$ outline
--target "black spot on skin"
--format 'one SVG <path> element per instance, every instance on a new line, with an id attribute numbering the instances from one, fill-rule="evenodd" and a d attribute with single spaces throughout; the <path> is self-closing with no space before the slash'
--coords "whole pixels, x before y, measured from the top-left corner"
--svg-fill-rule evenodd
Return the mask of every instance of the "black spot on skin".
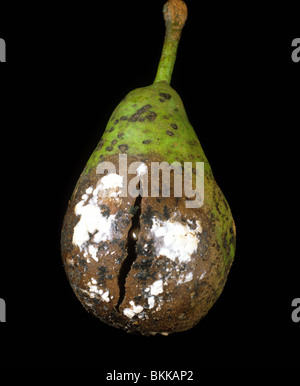
<path id="1" fill-rule="evenodd" d="M 119 232 L 118 231 L 123 229 L 127 227 L 129 225 L 130 221 L 130 215 L 124 212 L 124 210 L 118 210 L 116 214 L 116 221 L 115 221 L 113 226 L 115 230 L 115 231 Z"/>
<path id="2" fill-rule="evenodd" d="M 146 105 L 137 110 L 136 113 L 135 113 L 128 119 L 130 122 L 134 122 L 138 120 L 142 121 L 146 118 L 142 117 L 139 117 L 147 111 L 152 107 L 149 103 L 148 105 Z"/>
<path id="3" fill-rule="evenodd" d="M 123 116 L 119 119 L 122 120 L 127 120 L 128 119 L 127 116 Z"/>
<path id="4" fill-rule="evenodd" d="M 113 150 L 113 146 L 109 146 L 107 147 L 106 148 L 107 151 L 112 151 Z"/>
<path id="5" fill-rule="evenodd" d="M 151 140 L 145 140 L 141 143 L 146 144 L 148 144 L 152 142 Z"/>
<path id="6" fill-rule="evenodd" d="M 104 266 L 100 266 L 98 270 L 98 279 L 97 283 L 98 285 L 102 285 L 106 280 L 107 279 L 112 279 L 113 275 L 109 274 L 107 274 L 107 268 Z"/>
<path id="7" fill-rule="evenodd" d="M 103 146 L 103 140 L 101 139 L 97 147 L 97 150 L 100 150 Z"/>
<path id="8" fill-rule="evenodd" d="M 140 263 L 134 262 L 133 267 L 134 269 L 147 270 L 152 267 L 152 259 L 144 259 L 139 262 Z M 143 245 L 138 243 L 137 248 L 140 248 L 140 252 L 142 253 L 136 252 L 139 254 L 143 254 L 144 250 Z"/>
<path id="9" fill-rule="evenodd" d="M 145 259 L 140 262 L 139 267 L 141 270 L 145 270 L 149 269 L 152 265 L 152 259 Z M 152 240 L 148 243 L 153 243 L 153 240 Z"/>
<path id="10" fill-rule="evenodd" d="M 94 308 L 95 308 L 101 305 L 101 301 L 99 299 L 93 298 L 92 301 Z M 97 317 L 97 314 L 93 308 L 92 306 L 90 309 L 90 311 L 91 311 L 93 315 Z"/>
<path id="11" fill-rule="evenodd" d="M 224 249 L 229 252 L 230 250 L 230 246 L 227 242 L 226 235 L 225 233 L 222 239 L 223 243 L 223 245 Z"/>
<path id="12" fill-rule="evenodd" d="M 139 303 L 142 299 L 142 298 L 141 294 L 140 296 L 135 296 L 134 299 L 135 303 Z"/>
<path id="13" fill-rule="evenodd" d="M 167 99 L 167 100 L 171 99 L 171 95 L 166 93 L 159 93 L 159 94 L 162 98 L 159 100 L 163 99 L 163 101 Z"/>
<path id="14" fill-rule="evenodd" d="M 119 138 L 122 138 L 124 135 L 124 133 L 120 133 L 116 136 Z"/>
<path id="15" fill-rule="evenodd" d="M 152 212 L 151 206 L 148 205 L 146 211 L 141 215 L 141 219 L 143 220 L 145 225 L 153 226 L 152 225 L 152 220 L 154 216 L 155 212 L 153 210 Z"/>
<path id="16" fill-rule="evenodd" d="M 117 147 L 122 151 L 126 151 L 128 149 L 128 145 L 126 144 L 122 144 Z"/>
<path id="17" fill-rule="evenodd" d="M 165 119 L 169 119 L 169 117 L 165 115 L 162 117 Z"/>
<path id="18" fill-rule="evenodd" d="M 117 141 L 116 139 L 112 141 L 111 144 L 114 145 L 118 142 Z"/>
<path id="19" fill-rule="evenodd" d="M 114 127 L 112 127 L 107 131 L 112 132 L 114 129 Z"/>
<path id="20" fill-rule="evenodd" d="M 139 109 L 136 113 L 136 114 L 140 115 L 144 113 L 150 109 L 151 108 L 153 107 L 149 104 L 147 105 L 146 105 Z"/>
<path id="21" fill-rule="evenodd" d="M 235 245 L 235 239 L 234 235 L 232 235 L 229 240 L 230 246 L 231 244 Z"/>
<path id="22" fill-rule="evenodd" d="M 136 276 L 138 280 L 145 281 L 149 280 L 150 278 L 154 279 L 154 274 L 151 274 L 147 271 L 139 271 Z"/>
<path id="23" fill-rule="evenodd" d="M 88 295 L 84 293 L 78 292 L 76 292 L 77 295 L 80 301 L 84 304 L 88 303 L 89 302 L 88 298 L 89 299 Z M 90 310 L 95 316 L 95 314 L 92 308 L 90 308 Z"/>
<path id="24" fill-rule="evenodd" d="M 139 115 L 135 113 L 136 114 L 134 114 L 130 117 L 129 117 L 128 121 L 133 122 L 137 121 L 139 119 Z"/>
<path id="25" fill-rule="evenodd" d="M 197 145 L 197 141 L 195 140 L 188 140 L 187 143 L 188 144 L 192 146 L 196 146 Z"/>
<path id="26" fill-rule="evenodd" d="M 197 226 L 195 222 L 195 220 L 191 220 L 192 222 L 193 223 L 189 222 L 189 227 L 193 230 L 195 230 Z"/>
<path id="27" fill-rule="evenodd" d="M 115 263 L 121 264 L 125 258 L 127 256 L 123 255 L 120 257 L 116 257 L 115 261 L 117 262 Z"/>
<path id="28" fill-rule="evenodd" d="M 176 108 L 173 110 L 177 112 L 178 110 L 178 108 Z"/>
<path id="29" fill-rule="evenodd" d="M 169 211 L 167 207 L 168 206 L 164 206 L 163 211 L 164 216 L 167 221 L 170 217 Z"/>
<path id="30" fill-rule="evenodd" d="M 110 210 L 108 206 L 103 204 L 104 205 L 100 205 L 100 209 L 103 216 L 107 218 L 110 216 Z"/>
<path id="31" fill-rule="evenodd" d="M 153 107 L 150 104 L 146 105 L 137 110 L 134 114 L 129 117 L 128 120 L 131 122 L 136 122 L 138 119 L 141 123 L 142 122 L 147 118 L 148 120 L 153 121 L 154 121 L 157 115 L 155 112 L 149 112 L 146 116 L 146 118 L 141 115 L 148 111 L 148 110 Z"/>
<path id="32" fill-rule="evenodd" d="M 227 203 L 225 199 L 223 199 L 223 203 L 226 209 L 228 210 L 229 208 Z"/>
<path id="33" fill-rule="evenodd" d="M 92 232 L 88 232 L 89 237 L 91 238 L 98 232 L 96 231 Z"/>
<path id="34" fill-rule="evenodd" d="M 160 102 L 164 102 L 166 100 L 164 98 L 160 98 L 159 100 Z"/>
<path id="35" fill-rule="evenodd" d="M 176 130 L 178 129 L 178 126 L 174 123 L 173 124 L 172 122 L 171 127 Z"/>
<path id="36" fill-rule="evenodd" d="M 166 131 L 166 134 L 170 136 L 173 136 L 174 134 L 174 133 L 170 131 Z"/>
<path id="37" fill-rule="evenodd" d="M 152 112 L 145 117 L 150 121 L 154 121 L 157 115 L 155 112 Z"/>
<path id="38" fill-rule="evenodd" d="M 115 126 L 119 121 L 118 119 L 114 121 Z"/>
<path id="39" fill-rule="evenodd" d="M 88 268 L 86 260 L 79 257 L 78 257 L 77 261 L 79 266 L 84 270 L 82 271 L 86 271 L 87 267 Z"/>

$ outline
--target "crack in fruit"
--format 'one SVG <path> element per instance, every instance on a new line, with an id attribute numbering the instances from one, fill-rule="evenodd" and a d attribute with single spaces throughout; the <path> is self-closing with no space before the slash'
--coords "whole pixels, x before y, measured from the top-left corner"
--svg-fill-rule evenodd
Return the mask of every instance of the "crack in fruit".
<path id="1" fill-rule="evenodd" d="M 141 205 L 142 197 L 139 195 L 136 199 L 134 206 L 135 210 L 132 219 L 131 227 L 128 233 L 127 242 L 127 255 L 123 262 L 119 272 L 118 278 L 119 292 L 119 297 L 118 302 L 116 306 L 117 311 L 119 311 L 119 308 L 125 297 L 126 289 L 125 290 L 126 279 L 131 268 L 133 264 L 137 257 L 136 242 L 137 242 L 140 225 Z"/>

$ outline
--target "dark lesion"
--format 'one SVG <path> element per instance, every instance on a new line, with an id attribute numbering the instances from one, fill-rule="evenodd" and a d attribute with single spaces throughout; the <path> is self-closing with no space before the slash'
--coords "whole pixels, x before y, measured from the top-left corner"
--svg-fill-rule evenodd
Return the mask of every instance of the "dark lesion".
<path id="1" fill-rule="evenodd" d="M 164 102 L 166 100 L 167 100 L 171 99 L 171 95 L 166 93 L 159 93 L 159 96 L 162 97 L 158 99 L 162 102 Z"/>
<path id="2" fill-rule="evenodd" d="M 98 232 L 97 228 L 94 232 L 88 232 L 89 238 L 89 244 L 90 242 L 96 234 Z"/>
<path id="3" fill-rule="evenodd" d="M 140 227 L 141 205 L 142 197 L 139 195 L 136 199 L 134 206 L 134 210 L 132 213 L 133 215 L 131 221 L 131 227 L 129 230 L 127 240 L 127 256 L 124 260 L 120 269 L 118 277 L 119 293 L 119 298 L 117 303 L 116 308 L 119 312 L 119 308 L 125 297 L 126 288 L 125 290 L 126 279 L 131 268 L 137 258 L 137 243 Z"/>

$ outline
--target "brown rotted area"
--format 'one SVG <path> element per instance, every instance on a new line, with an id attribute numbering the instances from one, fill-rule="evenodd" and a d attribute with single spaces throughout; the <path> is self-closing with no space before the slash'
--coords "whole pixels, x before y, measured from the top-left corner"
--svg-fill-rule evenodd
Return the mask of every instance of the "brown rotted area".
<path id="1" fill-rule="evenodd" d="M 205 206 L 192 210 L 186 208 L 185 198 L 173 197 L 173 190 L 171 189 L 171 197 L 143 197 L 139 199 L 132 197 L 120 198 L 118 203 L 108 198 L 103 198 L 99 206 L 103 216 L 116 215 L 115 228 L 115 239 L 97 243 L 97 261 L 85 255 L 72 241 L 74 229 L 80 218 L 75 214 L 75 207 L 85 193 L 87 188 L 92 186 L 95 188 L 101 176 L 92 168 L 87 175 L 83 173 L 70 201 L 64 221 L 62 235 L 62 253 L 64 265 L 69 281 L 77 297 L 87 310 L 104 322 L 129 332 L 138 332 L 148 336 L 157 333 L 171 333 L 185 330 L 194 326 L 208 311 L 219 295 L 225 283 L 224 270 L 224 263 L 215 234 L 215 225 L 213 217 L 208 213 Z M 175 221 L 183 225 L 189 225 L 190 229 L 195 230 L 197 219 L 201 224 L 201 232 L 195 233 L 199 241 L 196 252 L 191 255 L 190 261 L 180 262 L 157 254 L 157 241 L 151 231 L 154 218 L 160 221 Z M 128 157 L 128 165 L 134 161 L 143 161 L 151 170 L 146 156 Z M 129 235 L 134 225 L 140 228 L 137 238 L 133 243 Z M 117 166 L 119 162 L 118 155 L 111 155 L 101 161 L 111 161 Z M 153 290 L 154 283 L 161 283 L 164 291 Z M 151 154 L 151 161 L 162 161 L 156 156 Z M 136 175 L 128 175 L 128 182 Z M 150 188 L 150 174 L 148 172 L 148 183 Z M 171 187 L 173 186 L 173 177 L 171 177 Z M 108 290 L 109 296 L 104 296 Z M 103 292 L 99 293 L 100 288 Z"/>
<path id="2" fill-rule="evenodd" d="M 145 334 L 151 332 L 170 333 L 185 330 L 194 326 L 208 311 L 218 296 L 220 289 L 224 287 L 222 280 L 216 282 L 216 277 L 221 277 L 222 263 L 220 257 L 213 246 L 217 242 L 212 235 L 211 223 L 203 208 L 194 210 L 193 214 L 186 208 L 184 199 L 168 198 L 144 198 L 142 202 L 141 229 L 137 246 L 137 257 L 128 276 L 126 283 L 126 292 L 128 299 L 136 299 L 136 303 L 141 305 L 147 312 L 150 318 L 140 320 L 136 318 L 136 324 L 131 327 Z M 179 264 L 166 257 L 156 255 L 154 246 L 155 242 L 150 232 L 153 215 L 163 221 L 170 219 L 170 212 L 174 220 L 186 224 L 187 220 L 191 223 L 195 223 L 197 219 L 201 218 L 202 231 L 199 235 L 200 240 L 197 250 L 192 257 L 191 261 Z M 163 293 L 158 296 L 157 307 L 150 309 L 145 292 L 148 284 L 161 279 L 165 284 Z M 180 282 L 180 278 L 188 273 L 193 273 L 193 280 L 185 283 Z"/>

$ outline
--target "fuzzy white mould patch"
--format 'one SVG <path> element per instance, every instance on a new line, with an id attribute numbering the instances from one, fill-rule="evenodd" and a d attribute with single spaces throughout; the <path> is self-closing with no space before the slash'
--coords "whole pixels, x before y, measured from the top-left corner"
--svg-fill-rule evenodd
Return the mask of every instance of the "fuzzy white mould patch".
<path id="1" fill-rule="evenodd" d="M 150 296 L 148 299 L 149 310 L 150 309 L 152 309 L 153 308 L 155 303 L 155 299 L 154 296 Z"/>
<path id="2" fill-rule="evenodd" d="M 193 278 L 193 272 L 188 272 L 190 273 L 180 275 L 178 280 L 177 283 L 177 284 L 181 284 L 191 281 Z"/>
<path id="3" fill-rule="evenodd" d="M 201 233 L 202 229 L 199 220 L 195 221 L 197 225 L 196 229 L 191 229 L 189 225 L 184 225 L 179 222 L 175 222 L 170 219 L 167 221 L 162 221 L 156 218 L 153 218 L 151 231 L 155 238 L 155 246 L 157 255 L 165 256 L 173 261 L 178 260 L 179 263 L 187 262 L 191 260 L 191 256 L 197 249 L 199 240 L 195 233 Z"/>
<path id="4" fill-rule="evenodd" d="M 123 310 L 123 314 L 129 318 L 131 319 L 131 318 L 137 314 L 138 314 L 143 311 L 143 307 L 139 305 L 136 306 L 133 300 L 128 303 L 132 306 L 130 308 L 126 308 Z"/>
<path id="5" fill-rule="evenodd" d="M 96 261 L 98 261 L 96 247 L 91 244 L 87 250 L 85 243 L 90 240 L 90 234 L 93 234 L 92 242 L 97 243 L 104 241 L 109 240 L 113 237 L 112 230 L 112 225 L 116 215 L 111 215 L 107 217 L 102 215 L 98 204 L 98 198 L 107 197 L 107 193 L 110 192 L 108 197 L 117 197 L 119 193 L 119 188 L 121 188 L 123 184 L 123 177 L 113 173 L 101 178 L 100 182 L 94 190 L 92 187 L 87 188 L 85 194 L 82 196 L 82 200 L 75 206 L 75 212 L 76 216 L 81 216 L 79 221 L 74 228 L 73 237 L 73 244 L 77 245 L 80 249 L 80 250 L 85 249 L 85 258 L 89 255 Z"/>
<path id="6" fill-rule="evenodd" d="M 147 173 L 148 169 L 146 165 L 147 164 L 141 163 L 139 167 L 136 170 L 137 175 L 140 176 L 145 175 L 143 174 Z"/>
<path id="7" fill-rule="evenodd" d="M 100 288 L 100 290 L 96 284 L 98 282 L 93 278 L 92 277 L 91 282 L 86 283 L 89 287 L 89 294 L 91 298 L 95 298 L 95 294 L 100 296 L 101 297 L 103 301 L 108 302 L 110 301 L 109 294 L 109 290 L 106 290 L 104 293 L 104 290 Z M 88 291 L 82 290 L 83 292 L 87 292 Z"/>
<path id="8" fill-rule="evenodd" d="M 163 292 L 163 282 L 162 280 L 158 280 L 154 282 L 150 287 L 150 294 L 153 295 L 158 295 Z"/>

